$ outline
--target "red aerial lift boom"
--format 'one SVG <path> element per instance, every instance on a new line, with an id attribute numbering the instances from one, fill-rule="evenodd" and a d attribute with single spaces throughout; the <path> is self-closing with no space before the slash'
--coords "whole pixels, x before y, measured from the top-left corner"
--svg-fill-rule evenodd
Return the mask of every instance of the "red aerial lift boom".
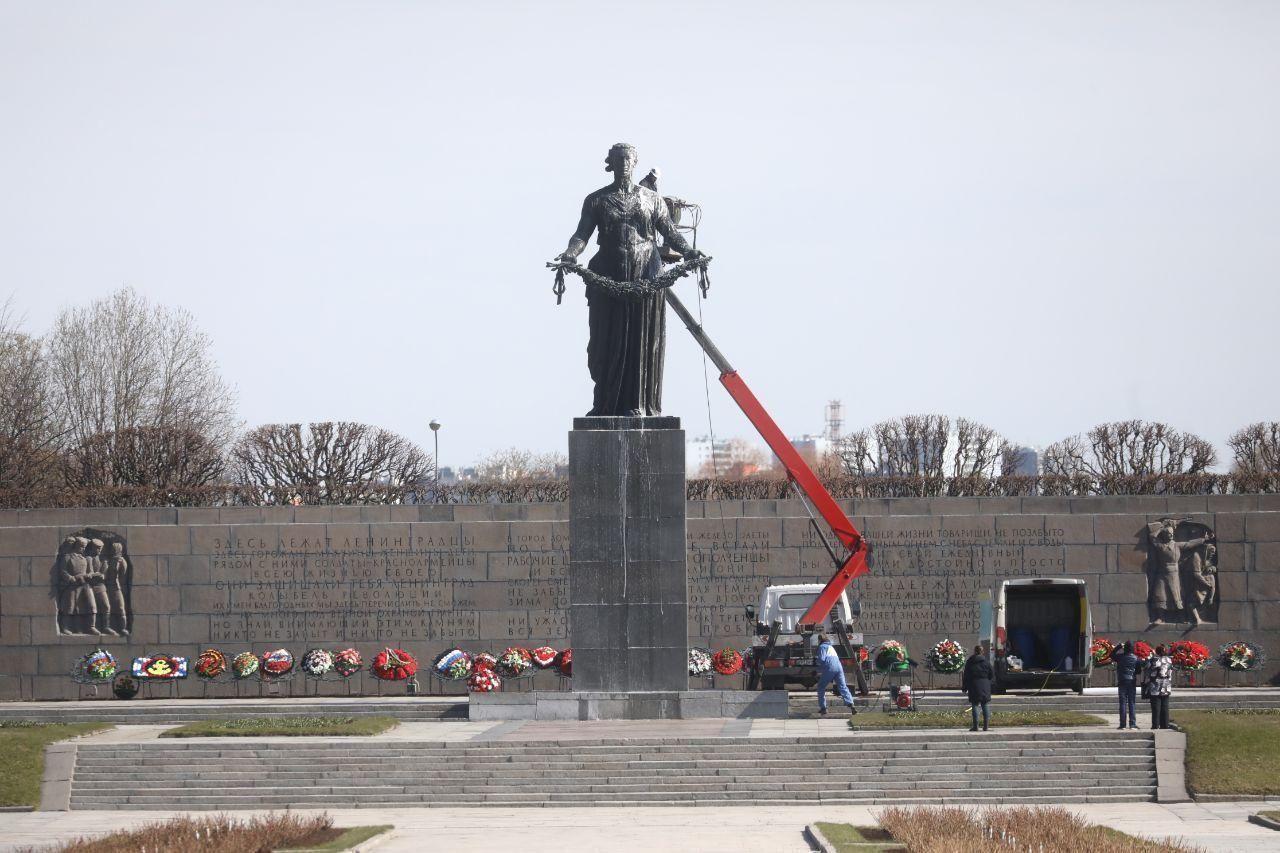
<path id="1" fill-rule="evenodd" d="M 789 481 L 798 492 L 814 527 L 837 569 L 814 602 L 799 620 L 798 629 L 811 631 L 825 619 L 850 583 L 870 570 L 868 563 L 869 545 L 843 510 L 823 485 L 743 380 L 670 287 L 664 290 L 666 300 L 719 371 L 722 384 L 786 469 Z M 845 553 L 839 553 L 833 546 L 814 516 L 815 510 L 823 519 Z"/>

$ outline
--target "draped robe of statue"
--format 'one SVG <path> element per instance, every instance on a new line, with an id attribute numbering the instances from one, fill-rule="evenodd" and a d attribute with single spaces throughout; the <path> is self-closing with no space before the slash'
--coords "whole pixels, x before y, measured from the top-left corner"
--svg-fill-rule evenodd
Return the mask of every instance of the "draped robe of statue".
<path id="1" fill-rule="evenodd" d="M 665 301 L 661 293 L 637 298 L 614 297 L 589 284 L 586 290 L 589 312 L 588 368 L 595 386 L 591 416 L 660 415 L 665 343 Z M 655 192 L 639 185 L 622 188 L 610 184 L 586 197 L 574 239 L 587 243 L 593 230 L 598 230 L 598 250 L 587 265 L 591 271 L 621 282 L 655 278 L 662 269 L 656 239 L 661 234 L 669 246 L 684 254 L 690 248 L 671 222 L 665 200 Z"/>

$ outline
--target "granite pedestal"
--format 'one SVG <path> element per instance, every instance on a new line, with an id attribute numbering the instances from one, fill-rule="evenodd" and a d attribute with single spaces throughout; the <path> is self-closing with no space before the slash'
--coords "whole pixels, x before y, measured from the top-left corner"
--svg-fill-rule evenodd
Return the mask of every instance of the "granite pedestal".
<path id="1" fill-rule="evenodd" d="M 541 691 L 503 693 L 473 694 L 469 697 L 468 715 L 470 720 L 584 720 L 643 719 L 753 718 L 784 719 L 788 718 L 788 693 L 784 690 L 756 691 L 732 690 L 685 690 L 681 691 L 606 692 L 573 691 L 569 692 Z"/>
<path id="2" fill-rule="evenodd" d="M 685 435 L 676 417 L 624 418 L 575 418 L 569 440 L 570 522 L 570 638 L 573 646 L 574 690 L 588 693 L 679 692 L 688 689 L 685 464 Z"/>

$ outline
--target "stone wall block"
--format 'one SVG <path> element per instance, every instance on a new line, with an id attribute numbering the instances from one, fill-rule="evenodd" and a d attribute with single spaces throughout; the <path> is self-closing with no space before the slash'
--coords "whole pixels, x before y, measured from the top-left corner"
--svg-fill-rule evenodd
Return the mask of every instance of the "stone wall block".
<path id="1" fill-rule="evenodd" d="M 510 524 L 506 522 L 464 522 L 461 527 L 463 538 L 469 543 L 463 550 L 479 552 L 503 552 L 511 550 L 510 544 Z"/>
<path id="2" fill-rule="evenodd" d="M 1146 577 L 1141 575 L 1130 575 L 1112 574 L 1101 577 L 1101 601 L 1108 603 L 1130 603 L 1146 600 Z"/>
<path id="3" fill-rule="evenodd" d="M 1217 564 L 1221 570 L 1227 570 L 1248 571 L 1252 569 L 1253 545 L 1241 543 L 1227 543 L 1219 542 L 1217 546 Z"/>
<path id="4" fill-rule="evenodd" d="M 173 526 L 144 526 L 125 528 L 125 535 L 129 555 L 178 555 L 191 553 L 191 537 L 190 528 Z"/>
<path id="5" fill-rule="evenodd" d="M 250 553 L 276 553 L 279 547 L 281 527 L 274 525 L 248 523 L 229 526 L 226 534 L 233 553 L 241 554 Z"/>
<path id="6" fill-rule="evenodd" d="M 168 614 L 179 610 L 179 596 L 177 587 L 165 586 L 147 586 L 133 585 L 131 596 L 132 610 L 134 614 Z"/>
<path id="7" fill-rule="evenodd" d="M 299 523 L 327 524 L 334 522 L 332 506 L 299 506 L 294 508 L 294 522 Z M 417 520 L 416 517 L 408 520 Z"/>
<path id="8" fill-rule="evenodd" d="M 1259 512 L 1245 514 L 1245 537 L 1247 541 L 1256 542 L 1280 542 L 1280 512 Z"/>
<path id="9" fill-rule="evenodd" d="M 49 527 L 16 527 L 14 528 L 0 528 L 0 557 L 45 556 L 52 560 L 57 555 L 61 537 L 57 529 Z"/>
<path id="10" fill-rule="evenodd" d="M 779 516 L 778 501 L 770 499 L 760 499 L 756 500 L 743 500 L 743 513 L 745 517 L 752 517 L 765 518 L 774 517 Z"/>
<path id="11" fill-rule="evenodd" d="M 1257 508 L 1262 511 L 1280 512 L 1280 493 L 1256 494 Z"/>
<path id="12" fill-rule="evenodd" d="M 161 618 L 161 642 L 167 642 L 171 644 L 181 644 L 205 646 L 210 645 L 210 617 L 204 613 L 195 615 L 172 615 L 165 619 Z M 298 649 L 294 654 L 300 656 L 303 650 Z M 190 660 L 189 666 L 194 666 L 194 660 Z M 163 636 L 166 630 L 168 635 L 167 639 Z M 193 670 L 191 676 L 195 678 Z"/>
<path id="13" fill-rule="evenodd" d="M 1093 544 L 1095 540 L 1094 519 L 1090 516 L 1083 516 L 1056 514 L 1045 516 L 1044 524 L 1047 537 L 1069 545 L 1086 544 Z"/>
<path id="14" fill-rule="evenodd" d="M 450 522 L 460 520 L 455 517 L 454 505 L 440 504 L 422 504 L 417 506 L 418 514 L 417 520 L 423 522 Z"/>
<path id="15" fill-rule="evenodd" d="M 1247 594 L 1249 600 L 1257 602 L 1267 601 L 1280 602 L 1280 572 L 1254 572 L 1248 574 Z M 1280 625 L 1276 625 L 1277 629 L 1280 629 Z"/>
<path id="16" fill-rule="evenodd" d="M 1179 515 L 1191 513 L 1205 513 L 1210 511 L 1208 507 L 1208 495 L 1170 495 L 1165 497 L 1166 509 L 1170 514 Z"/>
<path id="17" fill-rule="evenodd" d="M 1021 513 L 1072 514 L 1071 498 L 1067 497 L 1047 496 L 1026 496 L 1021 499 Z"/>
<path id="18" fill-rule="evenodd" d="M 229 552 L 230 548 L 232 527 L 224 525 L 202 525 L 191 528 L 191 554 L 196 555 L 205 555 Z"/>
<path id="19" fill-rule="evenodd" d="M 241 525 L 262 524 L 264 515 L 262 507 L 237 506 L 219 508 L 218 524 Z"/>
<path id="20" fill-rule="evenodd" d="M 486 504 L 480 505 L 454 505 L 453 510 L 453 520 L 461 522 L 470 522 L 493 521 L 492 505 Z"/>
<path id="21" fill-rule="evenodd" d="M 140 556 L 130 555 L 129 561 L 132 572 L 132 584 L 139 586 L 153 585 L 165 582 L 160 575 L 162 565 L 167 566 L 167 562 L 172 559 L 193 559 L 188 555 L 181 555 L 174 557 Z"/>
<path id="22" fill-rule="evenodd" d="M 219 524 L 219 507 L 178 507 L 176 511 L 175 523 L 179 525 Z"/>
<path id="23" fill-rule="evenodd" d="M 1254 557 L 1253 565 L 1250 567 L 1250 571 L 1271 572 L 1280 572 L 1280 543 L 1274 542 L 1260 542 L 1252 546 Z"/>
<path id="24" fill-rule="evenodd" d="M 1108 573 L 1107 547 L 1099 545 L 1069 545 L 1064 548 L 1065 565 L 1064 570 L 1067 575 L 1071 576 Z"/>
<path id="25" fill-rule="evenodd" d="M 1206 496 L 1207 510 L 1213 512 L 1246 512 L 1256 510 L 1258 506 L 1257 495 L 1210 495 Z"/>
<path id="26" fill-rule="evenodd" d="M 1207 523 L 1214 531 L 1219 543 L 1245 542 L 1245 532 L 1244 525 L 1245 513 L 1220 512 L 1215 514 Z"/>
<path id="27" fill-rule="evenodd" d="M 901 515 L 906 516 L 927 515 L 931 514 L 930 499 L 926 498 L 894 498 L 889 500 L 889 511 L 891 515 Z"/>
<path id="28" fill-rule="evenodd" d="M 230 611 L 230 591 L 226 588 L 219 589 L 215 584 L 182 584 L 175 587 L 178 592 L 178 608 L 184 614 L 224 614 Z"/>
<path id="29" fill-rule="evenodd" d="M 323 525 L 323 537 L 328 538 L 330 542 L 330 548 L 335 551 L 353 551 L 359 553 L 370 553 L 374 550 L 371 545 L 371 526 L 366 523 L 335 523 Z"/>
<path id="30" fill-rule="evenodd" d="M 1095 542 L 1102 544 L 1136 544 L 1140 542 L 1147 523 L 1157 519 L 1143 515 L 1123 514 L 1121 515 L 1100 515 L 1095 518 Z"/>

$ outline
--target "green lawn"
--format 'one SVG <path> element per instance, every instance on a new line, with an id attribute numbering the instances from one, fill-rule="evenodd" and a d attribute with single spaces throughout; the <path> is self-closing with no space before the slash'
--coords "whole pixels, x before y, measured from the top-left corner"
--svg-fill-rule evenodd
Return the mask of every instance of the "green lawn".
<path id="1" fill-rule="evenodd" d="M 39 803 L 41 779 L 43 775 L 45 746 L 56 741 L 101 730 L 111 726 L 96 723 L 44 724 L 6 722 L 0 724 L 0 765 L 5 769 L 0 775 L 0 806 L 35 806 Z"/>
<path id="2" fill-rule="evenodd" d="M 849 727 L 854 730 L 892 728 L 968 728 L 971 724 L 971 717 L 968 709 L 952 711 L 924 711 L 888 713 L 876 711 L 860 713 L 850 718 Z M 1098 716 L 1076 711 L 1024 711 L 1010 712 L 992 711 L 990 715 L 990 727 L 995 728 L 1026 726 L 1087 726 L 1102 725 L 1106 722 Z"/>
<path id="3" fill-rule="evenodd" d="M 907 850 L 901 844 L 894 842 L 891 835 L 885 830 L 878 827 L 858 826 L 847 824 L 824 822 L 816 822 L 815 825 L 839 853 L 894 853 Z"/>
<path id="4" fill-rule="evenodd" d="M 343 716 L 300 716 L 296 717 L 262 718 L 234 718 L 207 720 L 182 726 L 164 731 L 160 736 L 178 738 L 232 736 L 253 737 L 278 736 L 367 736 L 379 734 L 397 726 L 395 718 L 384 716 L 359 717 Z"/>
<path id="5" fill-rule="evenodd" d="M 1189 791 L 1193 793 L 1222 794 L 1280 795 L 1280 709 L 1263 709 L 1200 711 L 1178 711 L 1173 705 L 1174 722 L 1187 733 L 1186 778 Z"/>

